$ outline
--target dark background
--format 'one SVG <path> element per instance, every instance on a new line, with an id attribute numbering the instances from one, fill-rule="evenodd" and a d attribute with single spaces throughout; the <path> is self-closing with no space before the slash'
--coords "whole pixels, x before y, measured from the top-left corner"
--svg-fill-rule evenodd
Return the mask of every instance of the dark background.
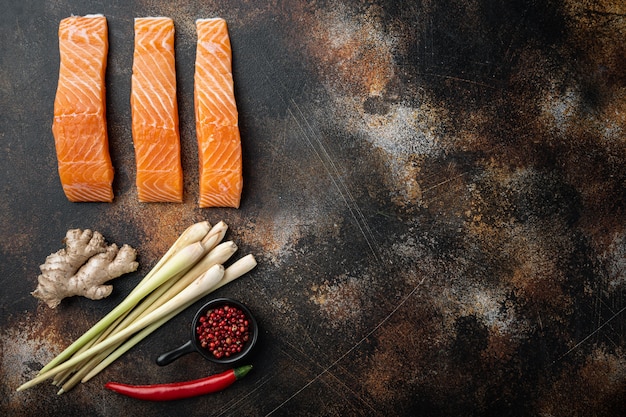
<path id="1" fill-rule="evenodd" d="M 349 416 L 372 415 L 457 416 L 620 416 L 626 407 L 626 71 L 626 7 L 622 0 L 590 1 L 559 0 L 291 1 L 18 1 L 4 1 L 0 15 L 0 169 L 4 180 L 0 186 L 0 412 L 11 416 L 160 416 Z M 223 219 L 230 227 L 227 238 L 239 244 L 238 257 L 252 252 L 260 263 L 255 270 L 214 294 L 241 299 L 256 313 L 263 332 L 252 359 L 254 370 L 226 392 L 165 404 L 134 401 L 103 389 L 108 380 L 142 384 L 198 378 L 224 369 L 191 354 L 162 369 L 153 363 L 157 355 L 184 342 L 198 303 L 145 340 L 94 379 L 59 397 L 48 382 L 18 393 L 14 390 L 120 301 L 190 223 L 205 219 L 214 224 Z M 107 105 L 110 148 L 116 172 L 113 204 L 72 204 L 65 199 L 58 178 L 51 122 L 58 72 L 58 23 L 64 16 L 103 12 L 108 18 L 110 47 L 107 74 Z M 175 19 L 178 93 L 185 186 L 184 204 L 141 204 L 137 201 L 129 103 L 133 45 L 133 18 L 160 15 Z M 234 75 L 244 154 L 244 192 L 240 210 L 197 208 L 197 159 L 193 112 L 193 69 L 195 50 L 195 19 L 217 16 L 228 20 L 234 57 Z M 74 297 L 52 311 L 30 296 L 45 256 L 61 247 L 66 230 L 78 227 L 98 230 L 111 242 L 132 244 L 139 251 L 140 271 L 117 279 L 112 297 L 98 302 Z"/>

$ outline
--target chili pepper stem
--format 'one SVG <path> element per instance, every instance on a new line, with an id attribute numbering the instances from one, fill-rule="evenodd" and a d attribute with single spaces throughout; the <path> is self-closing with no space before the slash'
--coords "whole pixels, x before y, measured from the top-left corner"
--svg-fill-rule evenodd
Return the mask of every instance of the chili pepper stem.
<path id="1" fill-rule="evenodd" d="M 234 369 L 235 377 L 238 380 L 244 377 L 245 376 L 252 370 L 253 366 L 251 365 L 246 365 Z"/>

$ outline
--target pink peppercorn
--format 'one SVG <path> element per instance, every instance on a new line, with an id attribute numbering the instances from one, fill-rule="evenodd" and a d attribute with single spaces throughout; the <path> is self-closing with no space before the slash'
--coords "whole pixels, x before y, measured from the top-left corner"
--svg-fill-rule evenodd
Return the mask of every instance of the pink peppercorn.
<path id="1" fill-rule="evenodd" d="M 226 304 L 211 310 L 208 310 L 206 314 L 199 319 L 199 324 L 196 329 L 196 333 L 202 347 L 208 350 L 218 359 L 235 355 L 240 352 L 250 337 L 249 330 L 249 321 L 244 312 L 237 307 Z"/>

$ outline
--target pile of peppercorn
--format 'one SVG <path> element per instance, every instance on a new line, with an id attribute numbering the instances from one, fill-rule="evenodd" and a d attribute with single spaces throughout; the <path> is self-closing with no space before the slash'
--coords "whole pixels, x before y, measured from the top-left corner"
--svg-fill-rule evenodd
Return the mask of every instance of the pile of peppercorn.
<path id="1" fill-rule="evenodd" d="M 196 332 L 201 346 L 209 351 L 217 359 L 230 357 L 241 352 L 246 343 L 250 339 L 249 328 L 249 320 L 244 312 L 237 307 L 226 304 L 224 305 L 207 311 L 203 316 L 199 318 L 199 324 L 196 328 Z"/>

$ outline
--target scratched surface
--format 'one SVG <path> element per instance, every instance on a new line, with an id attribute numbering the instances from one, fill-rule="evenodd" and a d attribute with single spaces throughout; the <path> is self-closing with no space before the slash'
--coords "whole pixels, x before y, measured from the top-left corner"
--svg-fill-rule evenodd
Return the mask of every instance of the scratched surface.
<path id="1" fill-rule="evenodd" d="M 325 1 L 143 1 L 81 2 L 24 0 L 4 3 L 0 19 L 0 125 L 2 182 L 0 201 L 0 415 L 163 416 L 323 416 L 401 415 L 430 416 L 620 416 L 626 407 L 626 10 L 622 0 L 580 1 L 571 0 Z M 186 341 L 193 307 L 149 337 L 93 380 L 59 397 L 48 382 L 21 393 L 14 390 L 123 298 L 190 223 L 205 220 L 225 220 L 241 254 L 253 253 L 260 264 L 254 271 L 215 294 L 241 299 L 255 312 L 263 331 L 251 362 L 255 370 L 244 379 L 220 394 L 166 404 L 139 402 L 103 390 L 107 380 L 144 384 L 197 378 L 222 370 L 191 354 L 162 369 L 153 363 L 157 355 Z M 58 71 L 57 22 L 70 14 L 104 13 L 108 17 L 110 46 L 107 76 L 107 105 L 110 146 L 116 172 L 113 204 L 71 204 L 60 190 L 50 125 Z M 166 15 L 175 19 L 178 87 L 185 186 L 184 204 L 138 204 L 136 195 L 129 104 L 134 16 Z M 197 162 L 193 113 L 194 19 L 219 15 L 228 21 L 234 53 L 234 75 L 244 151 L 244 193 L 240 210 L 197 208 Z M 52 312 L 28 294 L 35 288 L 39 263 L 59 247 L 67 229 L 75 227 L 97 229 L 110 241 L 131 244 L 139 250 L 140 270 L 116 281 L 114 295 L 102 302 L 70 298 Z"/>

